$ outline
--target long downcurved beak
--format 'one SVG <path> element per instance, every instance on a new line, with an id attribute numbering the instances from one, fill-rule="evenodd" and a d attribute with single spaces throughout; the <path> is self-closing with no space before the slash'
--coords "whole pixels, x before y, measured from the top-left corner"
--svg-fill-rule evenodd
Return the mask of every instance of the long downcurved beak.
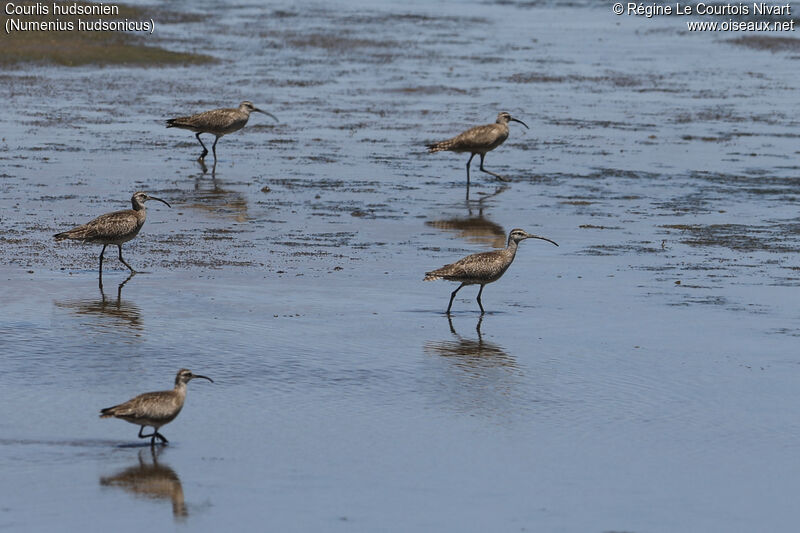
<path id="1" fill-rule="evenodd" d="M 279 122 L 279 120 L 275 116 L 270 113 L 257 108 L 252 109 L 256 112 L 258 112 L 266 115 L 271 117 L 272 118 L 277 122 Z"/>
<path id="2" fill-rule="evenodd" d="M 524 122 L 518 119 L 512 117 L 512 118 L 508 119 L 511 121 L 514 121 L 519 123 L 526 127 L 526 129 L 530 129 Z"/>
<path id="3" fill-rule="evenodd" d="M 556 246 L 559 246 L 556 242 L 550 239 L 540 236 L 532 234 L 527 234 L 527 238 L 533 238 L 543 240 L 551 243 Z"/>
<path id="4" fill-rule="evenodd" d="M 150 200 L 154 200 L 159 201 L 171 208 L 171 206 L 169 203 L 162 199 L 148 195 L 148 199 Z"/>
<path id="5" fill-rule="evenodd" d="M 205 379 L 213 383 L 213 381 L 212 379 L 205 376 L 193 374 L 192 377 L 194 379 L 198 378 Z"/>

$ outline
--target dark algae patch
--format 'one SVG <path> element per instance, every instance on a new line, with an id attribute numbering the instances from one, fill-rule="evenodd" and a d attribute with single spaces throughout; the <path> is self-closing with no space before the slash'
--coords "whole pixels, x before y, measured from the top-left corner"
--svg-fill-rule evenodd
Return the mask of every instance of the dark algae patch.
<path id="1" fill-rule="evenodd" d="M 719 246 L 742 252 L 755 252 L 759 251 L 784 253 L 797 252 L 800 248 L 796 241 L 797 229 L 796 224 L 760 226 L 752 226 L 737 224 L 688 225 L 680 224 L 662 225 L 662 227 L 667 229 L 680 231 L 684 236 L 680 241 L 687 245 L 699 247 Z"/>
<path id="2" fill-rule="evenodd" d="M 733 44 L 750 48 L 774 52 L 800 52 L 800 39 L 791 37 L 780 37 L 756 35 L 745 36 L 729 40 Z"/>
<path id="3" fill-rule="evenodd" d="M 78 19 L 90 22 L 105 21 L 129 21 L 142 22 L 154 19 L 156 24 L 165 20 L 177 23 L 185 18 L 152 7 L 144 8 L 115 4 L 119 8 L 118 15 L 57 15 L 53 13 L 53 5 L 72 6 L 75 2 L 59 2 L 45 4 L 49 9 L 49 14 L 37 14 L 34 2 L 18 2 L 13 5 L 26 10 L 22 13 L 33 13 L 29 15 L 7 15 L 4 9 L 2 23 L 4 27 L 9 19 L 18 19 L 27 31 L 13 31 L 9 34 L 4 32 L 0 48 L 0 65 L 5 66 L 23 63 L 43 63 L 67 66 L 77 66 L 89 64 L 102 65 L 128 65 L 151 66 L 182 64 L 201 64 L 216 61 L 212 57 L 200 54 L 176 52 L 144 44 L 147 37 L 120 31 L 87 31 L 78 29 Z M 77 6 L 88 8 L 101 4 L 81 2 Z M 72 23 L 73 29 L 61 30 L 67 22 Z"/>

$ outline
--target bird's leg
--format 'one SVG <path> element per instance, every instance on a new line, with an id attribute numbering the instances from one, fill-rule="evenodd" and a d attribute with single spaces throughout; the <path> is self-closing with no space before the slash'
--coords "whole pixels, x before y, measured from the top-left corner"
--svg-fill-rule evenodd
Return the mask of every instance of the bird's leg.
<path id="1" fill-rule="evenodd" d="M 470 177 L 470 165 L 475 153 L 472 153 L 466 165 L 467 177 L 467 197 L 469 193 Z"/>
<path id="2" fill-rule="evenodd" d="M 481 310 L 481 314 L 482 316 L 485 312 L 481 302 L 481 294 L 484 287 L 483 283 L 480 287 L 480 288 L 479 292 L 477 296 L 477 301 Z"/>
<path id="3" fill-rule="evenodd" d="M 164 444 L 168 444 L 168 440 L 161 434 L 157 431 L 156 430 L 154 437 L 154 438 L 156 437 L 160 439 Z"/>
<path id="4" fill-rule="evenodd" d="M 123 259 L 122 254 L 122 248 L 121 244 L 118 245 L 119 253 L 119 259 L 124 265 L 130 269 L 132 273 L 136 273 L 136 271 Z"/>
<path id="5" fill-rule="evenodd" d="M 450 300 L 450 301 L 446 312 L 449 316 L 452 305 L 454 299 L 457 293 L 465 284 L 463 282 L 459 287 L 452 292 Z"/>
<path id="6" fill-rule="evenodd" d="M 208 151 L 206 147 L 202 141 L 200 137 L 201 133 L 199 131 L 196 135 L 197 140 L 198 140 L 203 148 L 203 151 L 201 155 L 198 159 L 203 160 L 204 158 L 208 153 Z"/>
<path id="7" fill-rule="evenodd" d="M 493 172 L 484 169 L 484 162 L 485 154 L 480 154 L 480 170 L 484 172 L 494 176 L 501 181 L 507 182 L 511 180 Z"/>
<path id="8" fill-rule="evenodd" d="M 99 273 L 101 279 L 102 277 L 102 269 L 104 253 L 107 246 L 107 244 L 104 244 L 100 255 L 99 262 Z M 102 278 L 100 282 L 102 285 Z"/>
<path id="9" fill-rule="evenodd" d="M 140 429 L 138 435 L 139 438 L 145 438 L 154 437 L 154 434 L 148 434 L 146 435 L 142 434 L 143 431 L 146 426 L 142 425 L 144 426 L 140 426 Z"/>
<path id="10" fill-rule="evenodd" d="M 212 149 L 214 157 L 215 165 L 217 160 L 216 151 L 216 145 L 220 137 L 221 136 L 216 136 Z"/>

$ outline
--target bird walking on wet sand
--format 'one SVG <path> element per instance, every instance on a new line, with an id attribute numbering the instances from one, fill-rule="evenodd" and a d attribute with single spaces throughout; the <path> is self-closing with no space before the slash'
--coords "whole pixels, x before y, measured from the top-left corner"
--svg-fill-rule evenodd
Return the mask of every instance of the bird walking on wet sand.
<path id="1" fill-rule="evenodd" d="M 507 124 L 511 121 L 518 122 L 529 129 L 525 123 L 513 117 L 508 112 L 499 112 L 495 123 L 474 127 L 450 139 L 433 143 L 428 145 L 428 152 L 450 151 L 460 153 L 472 153 L 466 165 L 467 175 L 467 185 L 469 189 L 470 179 L 470 165 L 473 158 L 476 154 L 480 155 L 480 170 L 493 176 L 502 181 L 511 181 L 503 176 L 484 169 L 484 161 L 486 153 L 500 146 L 509 137 L 509 128 Z"/>
<path id="2" fill-rule="evenodd" d="M 175 419 L 180 412 L 185 402 L 188 381 L 198 378 L 205 379 L 213 383 L 212 379 L 205 376 L 193 374 L 189 369 L 180 369 L 176 375 L 174 388 L 170 390 L 145 393 L 137 396 L 124 403 L 100 410 L 100 418 L 115 417 L 140 426 L 138 438 L 151 438 L 151 447 L 155 442 L 158 437 L 164 444 L 168 443 L 167 439 L 158 432 L 159 428 Z M 142 435 L 144 427 L 153 427 L 153 434 Z"/>
<path id="3" fill-rule="evenodd" d="M 139 232 L 145 222 L 146 216 L 145 201 L 150 200 L 155 200 L 163 203 L 170 207 L 169 203 L 159 198 L 151 196 L 144 192 L 138 191 L 133 194 L 131 200 L 133 208 L 105 214 L 85 224 L 61 233 L 55 234 L 54 238 L 58 241 L 66 239 L 77 240 L 83 243 L 99 243 L 104 245 L 99 260 L 99 272 L 101 276 L 105 249 L 110 243 L 118 246 L 120 261 L 135 274 L 137 272 L 122 258 L 122 244 L 133 239 Z"/>
<path id="4" fill-rule="evenodd" d="M 481 300 L 482 291 L 485 285 L 498 280 L 505 272 L 513 261 L 520 241 L 530 238 L 544 240 L 558 246 L 556 242 L 544 237 L 528 233 L 522 229 L 516 228 L 509 233 L 508 243 L 505 249 L 473 254 L 433 271 L 427 272 L 424 281 L 432 281 L 442 279 L 450 281 L 462 282 L 452 293 L 446 313 L 449 314 L 455 297 L 458 291 L 466 285 L 480 284 L 480 288 L 477 299 L 482 314 L 485 313 Z"/>
<path id="5" fill-rule="evenodd" d="M 242 129 L 248 121 L 251 112 L 258 112 L 269 116 L 278 122 L 277 118 L 272 114 L 257 108 L 249 101 L 243 101 L 238 108 L 221 108 L 207 111 L 188 116 L 175 118 L 167 120 L 167 128 L 175 127 L 192 131 L 196 133 L 196 137 L 203 148 L 203 152 L 198 159 L 202 161 L 208 153 L 207 149 L 200 136 L 203 132 L 215 135 L 215 139 L 212 149 L 215 162 L 217 158 L 216 153 L 216 145 L 220 137 Z"/>

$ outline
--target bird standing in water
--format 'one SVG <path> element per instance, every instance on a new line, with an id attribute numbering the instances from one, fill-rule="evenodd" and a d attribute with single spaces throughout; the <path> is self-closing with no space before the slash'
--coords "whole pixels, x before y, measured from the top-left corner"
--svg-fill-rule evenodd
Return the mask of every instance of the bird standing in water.
<path id="1" fill-rule="evenodd" d="M 196 133 L 196 137 L 203 148 L 203 152 L 198 159 L 202 161 L 209 152 L 199 136 L 203 133 L 209 133 L 215 135 L 215 139 L 212 149 L 215 163 L 217 158 L 216 153 L 216 145 L 220 137 L 242 129 L 248 121 L 251 112 L 257 112 L 270 116 L 277 122 L 277 118 L 272 114 L 257 108 L 249 101 L 243 101 L 238 108 L 221 108 L 207 111 L 188 116 L 175 118 L 167 120 L 167 128 L 175 127 L 192 131 Z"/>
<path id="2" fill-rule="evenodd" d="M 529 238 L 544 240 L 558 246 L 556 242 L 544 237 L 528 233 L 520 228 L 510 230 L 507 247 L 505 249 L 473 254 L 433 271 L 427 272 L 424 281 L 432 281 L 440 279 L 461 282 L 458 288 L 452 292 L 449 304 L 446 313 L 450 313 L 453 301 L 458 291 L 466 285 L 478 284 L 481 286 L 477 297 L 477 301 L 481 310 L 481 314 L 485 313 L 481 300 L 482 291 L 485 285 L 498 280 L 505 272 L 514 260 L 519 242 Z"/>
<path id="3" fill-rule="evenodd" d="M 474 127 L 450 139 L 428 144 L 428 152 L 450 151 L 460 153 L 472 153 L 466 165 L 467 175 L 467 188 L 469 188 L 470 180 L 470 165 L 473 158 L 476 154 L 480 154 L 480 170 L 493 176 L 502 181 L 511 181 L 502 176 L 484 168 L 484 160 L 486 153 L 500 146 L 509 137 L 509 121 L 519 122 L 528 129 L 525 123 L 513 117 L 508 112 L 499 112 L 495 123 Z"/>
<path id="4" fill-rule="evenodd" d="M 175 419 L 182 409 L 185 401 L 188 381 L 198 378 L 205 379 L 213 383 L 213 379 L 200 375 L 196 375 L 187 369 L 180 369 L 176 375 L 174 388 L 170 390 L 145 393 L 137 396 L 124 403 L 100 410 L 100 418 L 115 417 L 140 426 L 138 437 L 143 438 L 151 437 L 151 447 L 155 442 L 158 437 L 164 444 L 168 443 L 167 439 L 158 432 L 159 428 Z M 141 434 L 146 426 L 153 427 L 153 434 L 145 435 Z"/>
<path id="5" fill-rule="evenodd" d="M 162 199 L 151 196 L 144 192 L 140 191 L 133 194 L 131 199 L 132 209 L 118 211 L 102 215 L 87 223 L 64 232 L 55 234 L 54 238 L 58 241 L 66 239 L 77 240 L 83 243 L 99 243 L 104 245 L 99 260 L 99 272 L 101 276 L 105 249 L 110 243 L 118 246 L 120 260 L 133 274 L 137 272 L 122 258 L 122 244 L 133 239 L 138 234 L 146 220 L 145 201 L 154 200 L 161 202 L 170 207 L 169 203 Z"/>

